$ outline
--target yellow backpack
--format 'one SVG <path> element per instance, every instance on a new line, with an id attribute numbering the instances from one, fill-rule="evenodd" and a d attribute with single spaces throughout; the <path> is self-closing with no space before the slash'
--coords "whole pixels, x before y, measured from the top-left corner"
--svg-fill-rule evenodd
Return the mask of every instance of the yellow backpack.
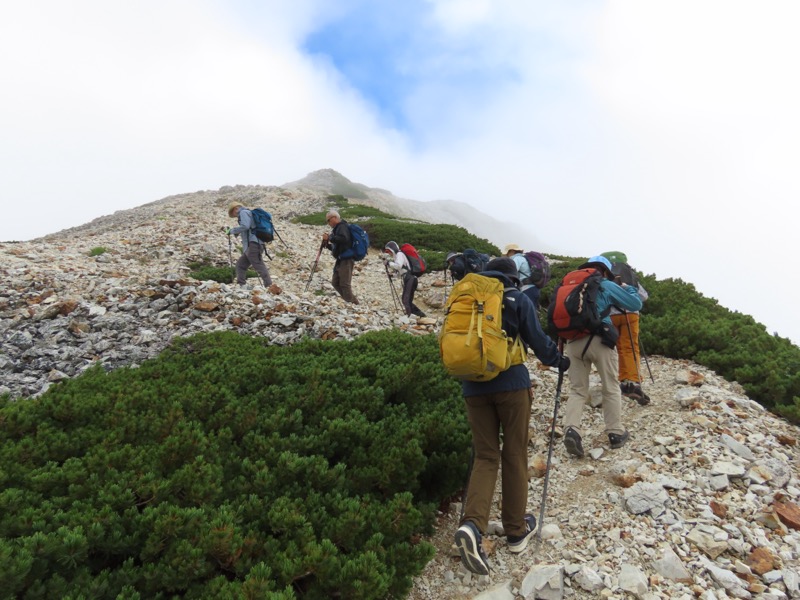
<path id="1" fill-rule="evenodd" d="M 502 328 L 502 312 L 504 287 L 500 280 L 473 273 L 469 273 L 454 285 L 446 305 L 444 321 L 439 334 L 440 355 L 445 368 L 449 374 L 463 380 L 483 382 L 491 380 L 511 366 L 524 363 L 526 359 L 526 353 L 519 336 L 511 340 Z"/>

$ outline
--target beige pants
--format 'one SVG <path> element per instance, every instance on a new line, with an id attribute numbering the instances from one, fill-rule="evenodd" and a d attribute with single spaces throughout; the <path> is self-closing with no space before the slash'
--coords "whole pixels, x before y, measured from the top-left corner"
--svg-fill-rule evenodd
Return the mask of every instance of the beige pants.
<path id="1" fill-rule="evenodd" d="M 621 420 L 621 395 L 618 376 L 618 356 L 616 350 L 602 344 L 599 336 L 593 336 L 587 348 L 587 338 L 568 341 L 565 346 L 565 353 L 571 361 L 568 373 L 570 384 L 569 398 L 566 404 L 563 424 L 564 428 L 571 427 L 582 435 L 580 424 L 583 409 L 589 398 L 589 378 L 592 364 L 597 370 L 602 382 L 602 407 L 606 433 L 622 434 L 625 430 Z"/>

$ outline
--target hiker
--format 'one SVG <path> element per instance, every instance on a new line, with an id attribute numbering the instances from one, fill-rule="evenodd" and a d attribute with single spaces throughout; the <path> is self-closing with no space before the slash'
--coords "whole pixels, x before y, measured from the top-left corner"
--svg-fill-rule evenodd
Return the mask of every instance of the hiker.
<path id="1" fill-rule="evenodd" d="M 597 296 L 597 311 L 602 320 L 602 333 L 594 333 L 566 341 L 564 352 L 571 362 L 569 377 L 571 390 L 566 404 L 563 424 L 565 429 L 564 442 L 566 450 L 571 456 L 584 457 L 580 424 L 583 408 L 589 397 L 589 378 L 592 365 L 597 369 L 602 385 L 602 405 L 605 428 L 612 449 L 621 448 L 629 438 L 629 433 L 621 422 L 621 395 L 618 376 L 618 357 L 615 345 L 619 334 L 608 315 L 611 305 L 615 305 L 624 310 L 637 311 L 641 309 L 642 303 L 635 288 L 626 284 L 619 285 L 613 281 L 613 275 L 610 261 L 603 256 L 593 256 L 578 269 L 596 269 L 604 275 Z"/>
<path id="2" fill-rule="evenodd" d="M 413 301 L 418 284 L 418 277 L 413 273 L 409 259 L 396 242 L 390 241 L 385 245 L 384 252 L 381 257 L 389 268 L 402 275 L 402 303 L 407 316 L 414 315 L 421 317 L 425 317 L 425 313 L 416 306 Z M 392 276 L 391 271 L 388 275 Z"/>
<path id="3" fill-rule="evenodd" d="M 474 461 L 467 487 L 460 526 L 454 536 L 464 566 L 474 573 L 488 575 L 489 563 L 481 544 L 482 532 L 486 531 L 498 473 L 498 466 L 502 465 L 502 521 L 510 553 L 521 553 L 536 530 L 536 517 L 526 512 L 528 496 L 528 458 L 527 451 L 532 399 L 530 375 L 524 362 L 515 363 L 489 381 L 462 381 L 462 389 L 473 440 Z M 544 365 L 557 366 L 563 372 L 569 368 L 569 359 L 561 355 L 552 339 L 543 332 L 535 309 L 529 299 L 519 291 L 519 274 L 512 259 L 501 257 L 490 261 L 482 275 L 500 280 L 506 288 L 503 295 L 502 326 L 511 340 L 522 338 L 524 356 L 529 346 Z"/>
<path id="4" fill-rule="evenodd" d="M 233 202 L 228 207 L 228 215 L 232 218 L 237 218 L 239 226 L 227 230 L 228 235 L 240 235 L 242 242 L 242 253 L 235 265 L 237 283 L 241 286 L 246 286 L 246 274 L 249 267 L 253 268 L 259 276 L 265 287 L 271 286 L 272 282 L 269 270 L 263 260 L 264 244 L 257 238 L 253 228 L 254 224 L 252 214 L 252 210 L 245 207 L 240 202 Z"/>
<path id="5" fill-rule="evenodd" d="M 536 286 L 532 283 L 532 273 L 530 264 L 524 254 L 524 250 L 516 244 L 508 244 L 503 251 L 504 256 L 509 257 L 514 261 L 520 275 L 521 283 L 521 291 L 532 300 L 537 311 L 539 307 L 540 288 Z"/>
<path id="6" fill-rule="evenodd" d="M 451 275 L 453 282 L 459 281 L 468 273 L 466 260 L 461 252 L 449 252 L 446 257 L 446 272 L 449 271 Z"/>
<path id="7" fill-rule="evenodd" d="M 650 403 L 650 397 L 643 391 L 640 360 L 640 347 L 639 343 L 640 321 L 639 311 L 625 311 L 612 304 L 610 314 L 611 320 L 619 332 L 619 339 L 617 343 L 617 350 L 619 362 L 619 375 L 621 394 L 636 401 L 639 405 L 644 406 Z M 615 282 L 620 283 L 624 282 L 636 288 L 639 296 L 643 303 L 649 298 L 649 294 L 641 284 L 629 265 L 625 254 L 617 251 L 602 253 L 612 264 L 612 271 L 615 275 Z"/>
<path id="8" fill-rule="evenodd" d="M 490 259 L 489 254 L 481 253 L 472 248 L 468 248 L 461 252 L 449 252 L 446 258 L 446 269 L 450 271 L 453 282 L 460 281 L 467 273 L 481 273 Z"/>
<path id="9" fill-rule="evenodd" d="M 322 239 L 327 248 L 331 250 L 332 256 L 336 259 L 331 282 L 334 288 L 345 301 L 356 304 L 360 303 L 353 293 L 351 284 L 355 262 L 354 258 L 341 258 L 342 254 L 352 246 L 352 237 L 346 221 L 342 219 L 338 211 L 332 210 L 326 213 L 326 221 L 333 231 L 323 234 Z"/>

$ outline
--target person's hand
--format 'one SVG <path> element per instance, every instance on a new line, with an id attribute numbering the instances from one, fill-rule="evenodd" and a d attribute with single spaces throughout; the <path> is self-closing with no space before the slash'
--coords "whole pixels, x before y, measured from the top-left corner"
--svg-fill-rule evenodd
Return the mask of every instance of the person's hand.
<path id="1" fill-rule="evenodd" d="M 327 243 L 329 239 L 329 235 L 328 233 L 324 233 L 322 236 L 322 239 L 324 243 Z"/>
<path id="2" fill-rule="evenodd" d="M 562 373 L 566 372 L 569 369 L 570 365 L 570 359 L 566 356 L 562 355 L 559 362 L 558 367 L 559 372 Z"/>
<path id="3" fill-rule="evenodd" d="M 384 252 L 384 253 L 381 254 L 381 260 L 385 262 L 389 262 L 391 259 L 390 255 L 389 254 Z"/>
<path id="4" fill-rule="evenodd" d="M 227 235 L 232 235 L 232 228 L 229 228 L 227 231 Z"/>

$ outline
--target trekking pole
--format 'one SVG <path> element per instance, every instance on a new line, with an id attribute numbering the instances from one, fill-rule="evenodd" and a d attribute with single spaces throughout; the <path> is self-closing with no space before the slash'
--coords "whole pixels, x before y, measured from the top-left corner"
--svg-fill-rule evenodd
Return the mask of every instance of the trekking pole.
<path id="1" fill-rule="evenodd" d="M 273 225 L 273 229 L 275 234 L 278 238 L 284 245 L 287 249 L 291 250 L 290 246 L 286 243 L 280 235 L 277 229 Z"/>
<path id="2" fill-rule="evenodd" d="M 543 490 L 541 504 L 539 521 L 536 536 L 537 549 L 541 541 L 541 537 L 544 520 L 547 490 L 548 488 L 550 469 L 553 450 L 555 437 L 555 429 L 559 406 L 562 384 L 563 383 L 564 371 L 559 370 L 556 394 L 555 398 L 553 418 L 551 428 L 550 437 Z"/>
<path id="3" fill-rule="evenodd" d="M 222 230 L 227 233 L 229 249 L 229 262 L 231 270 L 231 283 L 233 284 L 235 280 L 235 271 L 232 258 L 232 242 L 230 233 L 226 231 L 230 231 L 223 226 Z"/>
<path id="4" fill-rule="evenodd" d="M 389 280 L 393 300 L 396 310 L 399 310 L 398 299 L 399 301 L 399 296 L 397 292 L 391 275 L 389 271 L 388 264 L 384 261 L 384 265 L 387 277 Z M 402 302 L 399 303 L 402 304 Z"/>
<path id="5" fill-rule="evenodd" d="M 446 305 L 448 296 L 447 288 L 448 282 L 447 284 L 448 263 L 449 262 L 445 261 L 443 272 L 444 284 L 444 302 Z"/>
<path id="6" fill-rule="evenodd" d="M 310 275 L 305 287 L 304 291 L 308 291 L 308 288 L 312 280 L 314 274 L 317 268 L 321 253 L 326 243 L 323 241 L 320 246 L 313 264 Z"/>
<path id="7" fill-rule="evenodd" d="M 652 372 L 650 368 L 649 362 L 645 351 L 642 343 L 640 338 L 639 342 L 641 351 L 641 354 L 645 361 L 652 384 L 653 383 L 655 383 L 654 380 Z"/>

